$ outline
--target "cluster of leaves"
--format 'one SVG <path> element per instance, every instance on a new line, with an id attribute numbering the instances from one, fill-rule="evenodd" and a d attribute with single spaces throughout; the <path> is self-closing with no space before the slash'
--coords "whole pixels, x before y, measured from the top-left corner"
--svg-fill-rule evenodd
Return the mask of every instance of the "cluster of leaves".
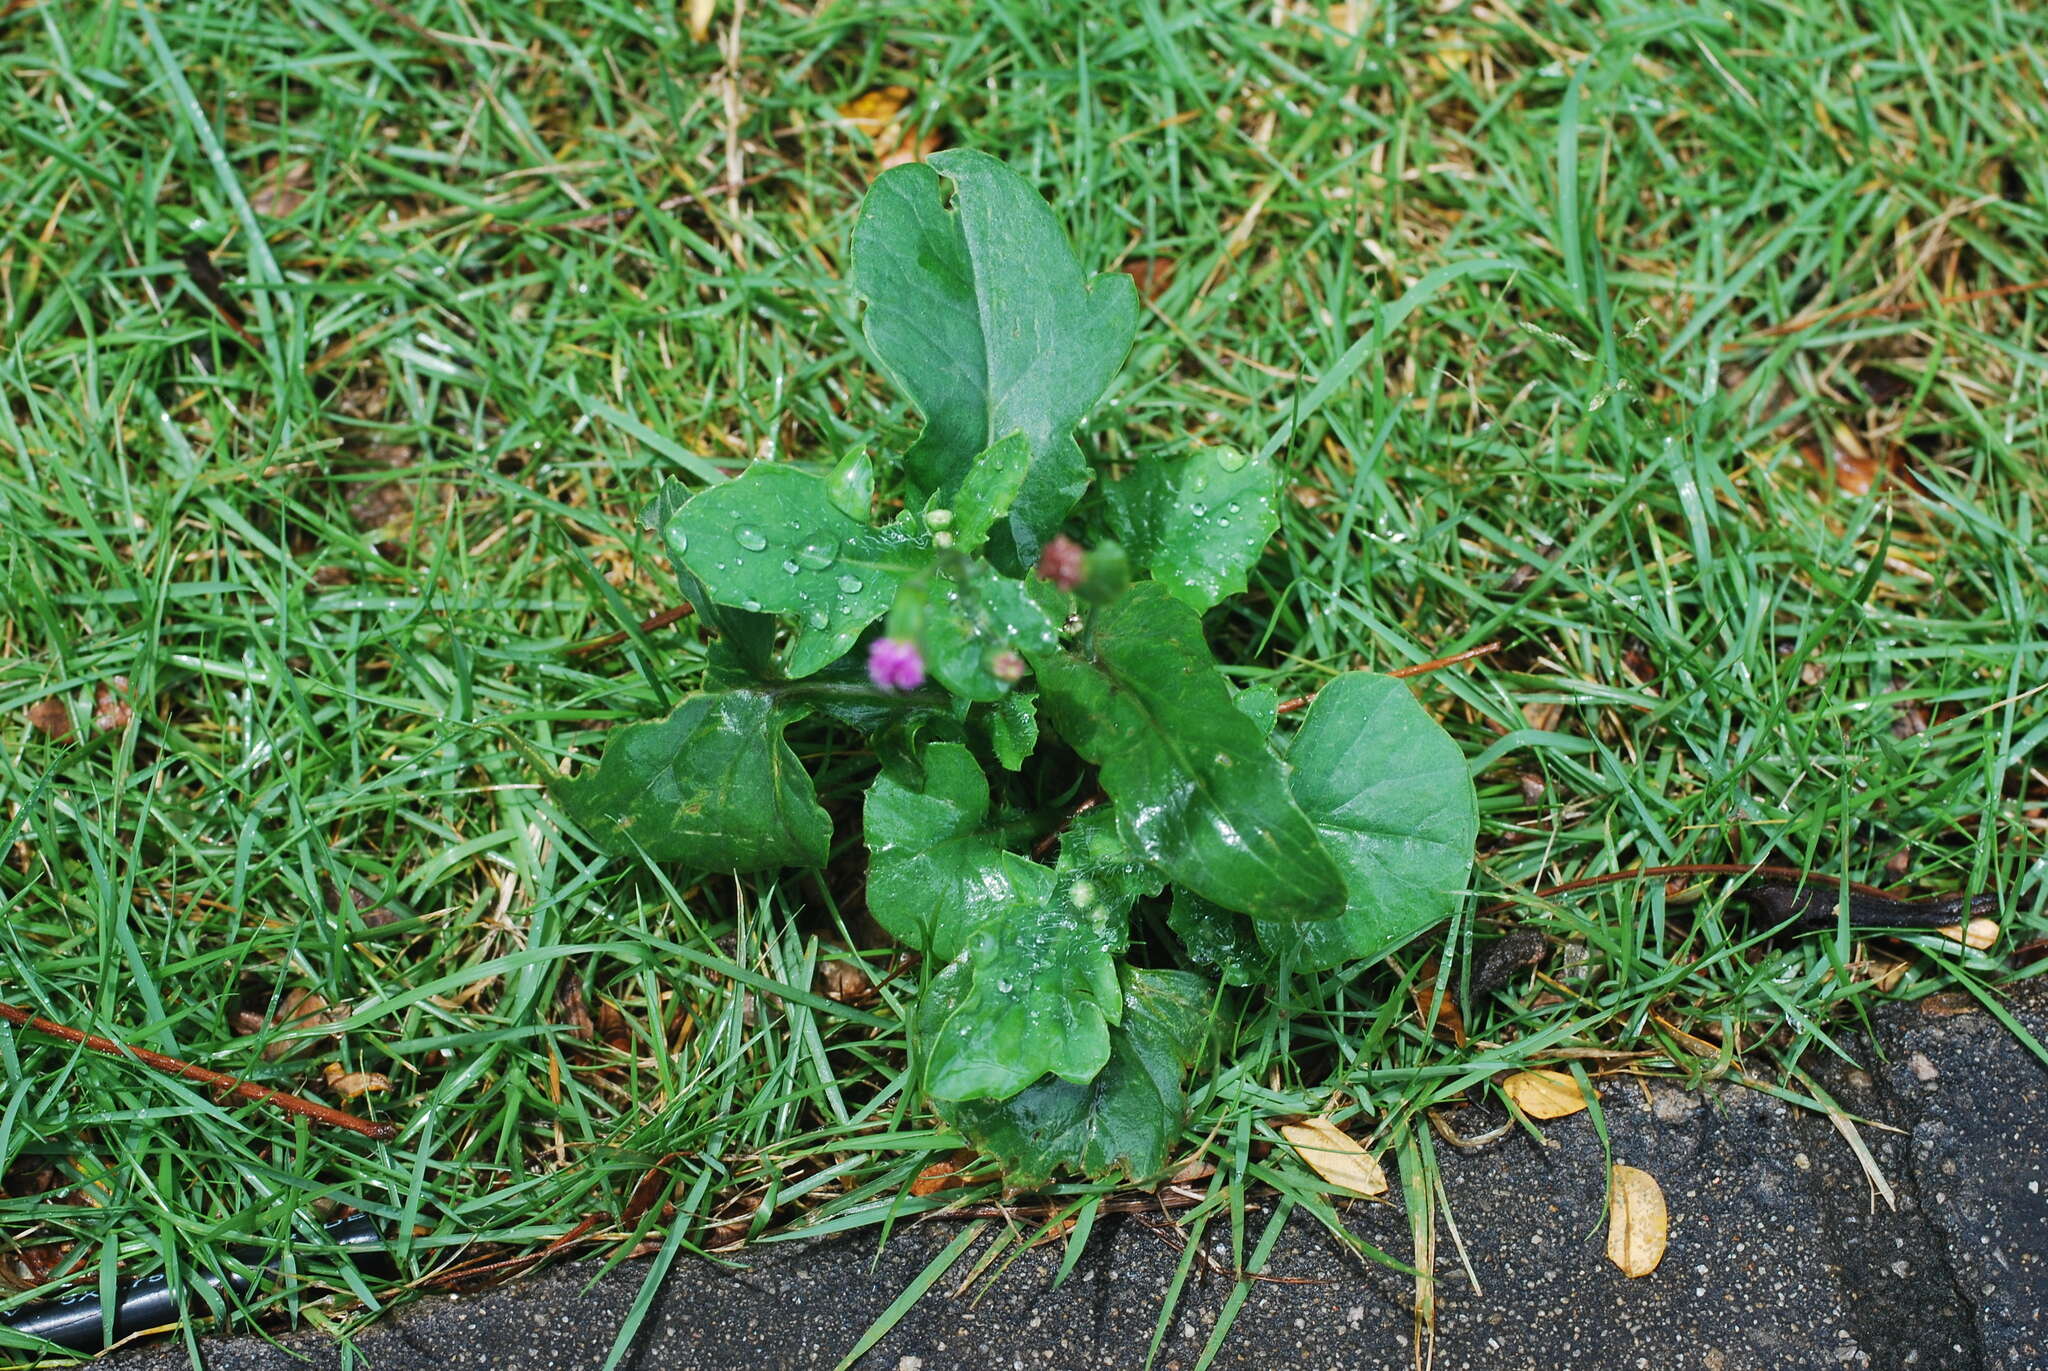
<path id="1" fill-rule="evenodd" d="M 880 760 L 863 813 L 871 915 L 933 966 L 913 1032 L 923 1089 L 941 1116 L 1028 1186 L 1064 1167 L 1147 1180 L 1163 1170 L 1186 1119 L 1185 1075 L 1202 1058 L 1222 988 L 1379 957 L 1446 916 L 1468 873 L 1477 826 L 1474 795 L 1460 751 L 1396 679 L 1354 671 L 1325 684 L 1290 740 L 1278 731 L 1271 691 L 1232 691 L 1205 642 L 1202 613 L 1235 592 L 1277 528 L 1277 475 L 1270 459 L 1207 446 L 1145 461 L 1103 493 L 1110 540 L 1080 559 L 1062 533 L 1093 479 L 1073 431 L 1125 360 L 1139 312 L 1128 276 L 1085 277 L 1046 203 L 996 159 L 962 149 L 885 172 L 870 189 L 853 235 L 852 272 L 873 354 L 923 413 L 924 429 L 901 459 L 901 511 L 878 523 L 875 463 L 859 450 L 825 473 L 765 462 L 695 494 L 672 482 L 647 512 L 714 641 L 705 688 L 664 719 L 617 730 L 598 765 L 557 788 L 566 815 L 610 848 L 707 869 L 760 870 L 825 863 L 833 827 L 784 731 L 813 712 L 860 731 Z M 1132 918 L 1141 901 L 1170 898 L 1166 921 L 1181 943 L 1132 961 Z M 1062 830 L 1051 866 L 1027 854 L 1093 784 L 1105 799 Z M 873 670 L 879 641 L 914 673 Z"/>

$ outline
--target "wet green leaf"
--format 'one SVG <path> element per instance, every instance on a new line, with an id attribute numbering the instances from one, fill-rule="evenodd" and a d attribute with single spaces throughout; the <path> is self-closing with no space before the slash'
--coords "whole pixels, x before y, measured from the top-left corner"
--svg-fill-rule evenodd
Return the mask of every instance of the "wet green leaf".
<path id="1" fill-rule="evenodd" d="M 1156 1180 L 1165 1172 L 1186 1122 L 1185 1072 L 1201 1059 L 1213 1002 L 1212 988 L 1200 977 L 1181 972 L 1122 969 L 1123 1023 L 1109 1031 L 1109 1055 L 1101 1070 L 1084 1084 L 1052 1077 L 1033 1083 L 1009 1100 L 939 1101 L 940 1115 L 978 1148 L 997 1158 L 1011 1187 L 1035 1187 L 1068 1169 L 1096 1179 L 1121 1170 L 1136 1185 Z"/>
<path id="2" fill-rule="evenodd" d="M 1021 491 L 1030 470 L 1032 451 L 1023 433 L 1015 431 L 979 455 L 956 491 L 951 495 L 948 528 L 954 546 L 966 554 L 981 550 L 992 528 L 1006 518 Z"/>
<path id="3" fill-rule="evenodd" d="M 1006 1098 L 1044 1074 L 1085 1082 L 1101 1068 L 1109 1049 L 1108 1029 L 1122 1016 L 1114 960 L 1127 942 L 1130 911 L 1138 895 L 1159 891 L 1163 880 L 1155 869 L 1137 859 L 1119 833 L 1113 815 L 1099 809 L 1079 817 L 1062 836 L 1059 859 L 1046 893 L 1014 900 L 982 921 L 962 956 L 931 982 L 917 1029 L 926 1060 L 925 1090 L 939 1099 Z"/>
<path id="4" fill-rule="evenodd" d="M 803 712 L 780 707 L 763 691 L 741 690 L 690 696 L 665 719 L 630 725 L 610 732 L 599 765 L 552 786 L 552 794 L 567 816 L 610 850 L 623 853 L 641 851 L 652 859 L 681 861 L 705 870 L 755 871 L 788 866 L 818 867 L 825 864 L 831 836 L 831 819 L 817 803 L 811 779 L 782 737 L 783 729 Z"/>
<path id="5" fill-rule="evenodd" d="M 793 628 L 783 667 L 790 678 L 803 678 L 844 654 L 867 625 L 887 610 L 905 576 L 931 563 L 929 535 L 910 522 L 877 529 L 847 514 L 834 502 L 832 489 L 825 478 L 787 466 L 758 462 L 733 480 L 701 491 L 669 515 L 664 532 L 673 557 L 701 582 L 716 604 L 785 617 Z"/>
<path id="6" fill-rule="evenodd" d="M 726 657 L 748 681 L 763 680 L 773 675 L 772 662 L 776 626 L 773 617 L 719 604 L 690 570 L 666 533 L 673 517 L 693 496 L 683 482 L 668 478 L 643 513 L 641 526 L 661 540 L 685 600 L 692 605 L 697 621 L 719 635 Z"/>
<path id="7" fill-rule="evenodd" d="M 983 563 L 971 578 L 960 581 L 934 577 L 899 631 L 896 616 L 892 616 L 891 631 L 916 640 L 930 676 L 955 694 L 971 701 L 993 701 L 1010 692 L 1015 677 L 1005 678 L 998 670 L 1003 653 L 1034 654 L 1052 650 L 1055 640 L 1055 628 L 1021 582 L 1001 576 Z"/>
<path id="8" fill-rule="evenodd" d="M 1017 772 L 1036 747 L 1038 734 L 1035 691 L 1015 690 L 992 703 L 988 716 L 988 724 L 992 749 L 998 762 L 1006 771 Z"/>
<path id="9" fill-rule="evenodd" d="M 1270 458 L 1250 456 L 1233 447 L 1202 447 L 1179 459 L 1142 461 L 1130 476 L 1105 488 L 1113 523 L 1130 556 L 1178 599 L 1200 612 L 1247 588 L 1246 576 L 1278 527 L 1277 474 Z"/>
<path id="10" fill-rule="evenodd" d="M 1135 332 L 1138 301 L 1130 277 L 1111 273 L 1087 279 L 1049 207 L 1033 187 L 999 161 L 980 152 L 960 148 L 883 172 L 866 195 L 852 236 L 852 280 L 867 304 L 864 331 L 880 362 L 924 414 L 925 427 L 904 462 L 917 486 L 949 499 L 967 476 L 974 457 L 1008 434 L 1021 431 L 1032 453 L 1030 471 L 994 547 L 1011 571 L 1033 558 L 1085 489 L 1090 473 L 1072 432 L 1121 366 Z"/>
<path id="11" fill-rule="evenodd" d="M 982 769 L 964 745 L 936 742 L 923 749 L 921 786 L 895 771 L 884 771 L 869 788 L 864 811 L 865 836 L 870 852 L 867 893 L 868 909 L 889 933 L 942 963 L 958 958 L 974 934 L 1018 902 L 1044 906 L 1052 896 L 1053 870 L 1003 849 L 999 835 L 988 825 L 989 791 Z"/>
<path id="12" fill-rule="evenodd" d="M 1244 986 L 1270 982 L 1275 958 L 1261 945 L 1257 923 L 1245 915 L 1223 908 L 1185 889 L 1176 887 L 1168 921 L 1191 960 L 1214 969 L 1225 985 Z"/>
<path id="13" fill-rule="evenodd" d="M 1055 728 L 1080 754 L 1101 767 L 1101 782 L 1135 851 L 1179 883 L 1219 904 L 1270 919 L 1326 919 L 1343 911 L 1346 894 L 1342 873 L 1288 789 L 1287 769 L 1268 746 L 1257 725 L 1236 707 L 1204 641 L 1198 614 L 1154 582 L 1140 584 L 1097 613 L 1081 653 L 1051 652 L 1034 657 L 1043 703 Z"/>
<path id="14" fill-rule="evenodd" d="M 1351 896 L 1341 918 L 1311 926 L 1260 922 L 1259 937 L 1277 955 L 1290 955 L 1296 971 L 1318 970 L 1380 957 L 1450 916 L 1468 880 L 1477 834 L 1477 800 L 1462 752 L 1399 679 L 1355 671 L 1336 678 L 1320 690 L 1289 752 L 1294 794 L 1343 868 Z"/>

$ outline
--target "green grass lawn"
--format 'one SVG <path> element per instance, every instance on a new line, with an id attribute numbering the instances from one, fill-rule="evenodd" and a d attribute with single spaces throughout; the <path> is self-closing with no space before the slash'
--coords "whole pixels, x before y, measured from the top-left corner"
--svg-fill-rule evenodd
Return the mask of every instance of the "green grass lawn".
<path id="1" fill-rule="evenodd" d="M 1413 682 L 1472 758 L 1483 822 L 1469 913 L 1382 965 L 1242 997 L 1187 1136 L 1220 1171 L 1190 1222 L 1232 1225 L 1247 1263 L 1272 1201 L 1335 1221 L 1314 1179 L 1268 1143 L 1274 1119 L 1332 1108 L 1384 1155 L 1426 1239 L 1435 1159 L 1423 1112 L 1512 1066 L 1563 1061 L 1691 1081 L 1738 1074 L 1823 1108 L 1807 1075 L 1884 995 L 1979 994 L 2042 968 L 2048 799 L 2048 271 L 2048 14 L 1997 4 L 1607 6 L 730 4 L 693 38 L 685 6 L 219 3 L 0 5 L 0 799 L 0 999 L 69 1025 L 337 1104 L 328 1069 L 389 1081 L 345 1106 L 399 1126 L 388 1144 L 327 1130 L 32 1033 L 0 1027 L 0 1311 L 74 1285 L 222 1261 L 231 1243 L 285 1251 L 292 1275 L 256 1302 L 266 1319 L 357 1320 L 314 1301 L 342 1288 L 374 1312 L 459 1263 L 576 1235 L 579 1255 L 690 1251 L 900 1220 L 995 1188 L 910 1196 L 909 1181 L 956 1145 L 903 1089 L 900 1018 L 919 984 L 862 917 L 859 795 L 873 765 L 827 729 L 792 736 L 820 770 L 840 849 L 823 875 L 740 881 L 602 857 L 560 834 L 523 749 L 565 767 L 696 686 L 705 655 L 692 619 L 642 631 L 675 591 L 634 517 L 663 477 L 904 446 L 918 420 L 868 363 L 843 273 L 850 220 L 878 150 L 841 106 L 880 86 L 908 87 L 904 139 L 994 152 L 1042 186 L 1089 267 L 1136 270 L 1149 300 L 1137 349 L 1083 439 L 1108 464 L 1190 437 L 1282 452 L 1294 499 L 1248 596 L 1208 620 L 1219 653 L 1287 697 L 1352 666 L 1387 670 L 1497 643 L 1492 653 Z M 1531 892 L 1588 873 L 1675 862 L 1768 862 L 1912 890 L 2023 889 L 1985 953 L 1934 938 L 1763 937 L 1720 881 L 1625 883 L 1550 901 Z M 1455 993 L 1502 900 L 1556 945 L 1544 974 L 1470 1007 L 1462 1044 L 1418 1021 L 1414 989 L 1434 975 Z M 344 1205 L 399 1234 L 397 1282 L 372 1281 L 320 1251 L 320 1220 Z M 1074 1185 L 1017 1231 L 1096 1213 L 1107 1186 Z"/>

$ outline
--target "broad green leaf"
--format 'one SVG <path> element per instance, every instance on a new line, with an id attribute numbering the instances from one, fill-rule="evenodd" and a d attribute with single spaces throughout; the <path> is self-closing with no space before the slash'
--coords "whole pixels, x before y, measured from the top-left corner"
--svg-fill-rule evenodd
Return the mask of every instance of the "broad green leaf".
<path id="1" fill-rule="evenodd" d="M 1053 870 L 1005 850 L 988 824 L 989 795 L 986 777 L 967 747 L 951 743 L 933 743 L 923 750 L 923 786 L 915 786 L 886 770 L 870 786 L 864 810 L 865 835 L 870 854 L 866 899 L 871 913 L 892 935 L 943 963 L 958 958 L 974 934 L 1018 902 L 1044 906 L 1052 898 Z"/>
<path id="2" fill-rule="evenodd" d="M 1289 752 L 1294 792 L 1344 869 L 1351 897 L 1342 918 L 1313 925 L 1258 924 L 1259 937 L 1270 951 L 1291 958 L 1295 971 L 1321 970 L 1380 957 L 1451 915 L 1469 876 L 1477 833 L 1477 801 L 1462 752 L 1399 679 L 1355 671 L 1337 677 L 1320 690 Z"/>
<path id="3" fill-rule="evenodd" d="M 946 528 L 955 547 L 969 554 L 980 550 L 993 527 L 1006 518 L 1020 493 L 1031 466 L 1031 448 L 1023 433 L 1010 434 L 978 456 L 957 490 L 951 495 Z M 928 513 L 927 522 L 937 533 L 941 526 L 932 522 Z"/>
<path id="4" fill-rule="evenodd" d="M 869 189 L 852 235 L 852 281 L 867 304 L 864 331 L 879 360 L 925 417 L 925 427 L 905 458 L 906 471 L 922 490 L 950 498 L 967 476 L 974 457 L 1011 432 L 1022 432 L 1032 454 L 1031 468 L 994 550 L 1012 569 L 1031 560 L 1084 491 L 1090 474 L 1072 431 L 1120 368 L 1134 335 L 1139 305 L 1130 277 L 1111 273 L 1087 279 L 1047 203 L 1032 186 L 992 156 L 958 148 L 884 172 Z"/>
<path id="5" fill-rule="evenodd" d="M 938 1101 L 939 1113 L 968 1140 L 1001 1163 L 1007 1185 L 1020 1189 L 1044 1185 L 1056 1172 L 1072 1170 L 1097 1179 L 1121 1170 L 1136 1185 L 1149 1182 L 1164 1174 L 1186 1122 L 1185 1072 L 1201 1059 L 1213 1004 L 1212 988 L 1201 978 L 1183 972 L 1125 969 L 1121 973 L 1125 1002 L 1121 1025 L 1111 1030 L 1109 1058 L 1099 1073 L 1083 1085 L 1051 1077 L 1032 1084 L 1009 1100 Z"/>
<path id="6" fill-rule="evenodd" d="M 1038 734 L 1035 691 L 1015 690 L 993 703 L 988 714 L 988 725 L 992 749 L 999 764 L 1008 771 L 1017 772 L 1036 747 Z"/>
<path id="7" fill-rule="evenodd" d="M 668 479 L 642 515 L 642 527 L 662 540 L 685 600 L 690 603 L 697 621 L 717 633 L 731 659 L 750 682 L 765 679 L 771 675 L 776 625 L 772 617 L 722 605 L 712 598 L 701 581 L 691 572 L 667 534 L 673 515 L 692 498 L 692 492 L 680 481 Z"/>
<path id="8" fill-rule="evenodd" d="M 1168 921 L 1191 960 L 1214 969 L 1225 985 L 1244 986 L 1269 982 L 1275 958 L 1261 945 L 1257 923 L 1248 917 L 1210 902 L 1184 888 L 1176 887 Z"/>
<path id="9" fill-rule="evenodd" d="M 931 676 L 954 694 L 970 701 L 993 701 L 1008 693 L 1015 680 L 999 675 L 995 669 L 1003 653 L 1043 654 L 1055 646 L 1055 628 L 1022 582 L 1002 576 L 981 562 L 969 580 L 934 578 L 923 587 L 913 586 L 899 602 L 891 617 L 891 634 L 915 639 Z"/>
<path id="10" fill-rule="evenodd" d="M 787 617 L 794 627 L 784 666 L 791 678 L 803 678 L 844 654 L 867 625 L 887 610 L 905 576 L 929 564 L 932 556 L 928 534 L 907 524 L 878 529 L 848 515 L 836 505 L 826 479 L 788 466 L 758 462 L 733 480 L 701 491 L 670 515 L 665 532 L 672 554 L 695 575 L 718 604 Z"/>
<path id="11" fill-rule="evenodd" d="M 825 864 L 833 825 L 817 802 L 811 780 L 783 738 L 783 728 L 803 713 L 781 706 L 759 690 L 735 690 L 689 697 L 665 719 L 630 725 L 611 732 L 598 766 L 551 787 L 557 802 L 571 819 L 614 852 L 642 851 L 652 859 L 681 861 L 706 870 L 754 871 L 790 866 L 817 867 Z"/>
<path id="12" fill-rule="evenodd" d="M 1325 919 L 1341 914 L 1346 900 L 1343 875 L 1288 789 L 1287 768 L 1269 748 L 1257 725 L 1236 708 L 1202 637 L 1199 615 L 1156 583 L 1141 583 L 1096 614 L 1080 655 L 1057 650 L 1034 658 L 1043 703 L 1056 730 L 1086 759 L 1099 765 L 1101 783 L 1136 854 L 1215 903 L 1271 919 Z"/>
<path id="13" fill-rule="evenodd" d="M 1233 447 L 1201 447 L 1182 458 L 1141 462 L 1132 475 L 1105 488 L 1112 521 L 1130 556 L 1178 598 L 1200 612 L 1245 589 L 1247 574 L 1278 527 L 1277 474 L 1270 458 L 1252 457 Z"/>
<path id="14" fill-rule="evenodd" d="M 1130 911 L 1137 897 L 1162 888 L 1158 872 L 1133 856 L 1110 814 L 1099 809 L 1080 816 L 1062 836 L 1059 859 L 1047 892 L 1013 901 L 981 922 L 965 953 L 930 983 L 919 1019 L 918 1036 L 926 1057 L 926 1092 L 939 1099 L 1006 1098 L 1043 1074 L 1084 1082 L 1100 1069 L 1108 1053 L 1108 1030 L 1122 1015 L 1113 960 L 1127 942 Z"/>
<path id="15" fill-rule="evenodd" d="M 1047 1073 L 1078 1082 L 1092 1078 L 1108 1058 L 1110 1026 L 1121 1013 L 1113 958 L 1128 930 L 1113 925 L 1099 901 L 1084 906 L 1074 900 L 1072 886 L 1086 883 L 1071 877 L 1059 882 L 1049 899 L 1014 901 L 975 935 L 964 955 L 944 969 L 926 988 L 917 1034 L 925 1049 L 925 1090 L 936 1099 L 1006 1098 Z"/>

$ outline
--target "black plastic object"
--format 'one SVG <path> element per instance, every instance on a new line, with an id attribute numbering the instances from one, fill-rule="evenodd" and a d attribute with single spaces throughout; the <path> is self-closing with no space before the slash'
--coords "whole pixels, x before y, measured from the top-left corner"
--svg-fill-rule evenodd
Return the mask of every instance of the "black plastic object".
<path id="1" fill-rule="evenodd" d="M 46 1341 L 69 1350 L 95 1354 L 109 1347 L 103 1301 L 96 1291 L 44 1302 L 0 1317 L 0 1328 Z M 111 1341 L 118 1341 L 138 1332 L 176 1323 L 183 1313 L 165 1275 L 120 1281 L 115 1290 Z M 381 1236 L 369 1216 L 359 1214 L 325 1225 L 329 1237 L 344 1248 L 381 1249 Z M 196 1273 L 188 1279 L 188 1285 L 200 1283 L 240 1296 L 248 1291 L 251 1281 L 243 1274 Z M 236 1247 L 234 1255 L 247 1266 L 260 1258 L 260 1250 Z M 274 1270 L 274 1262 L 261 1269 Z"/>

